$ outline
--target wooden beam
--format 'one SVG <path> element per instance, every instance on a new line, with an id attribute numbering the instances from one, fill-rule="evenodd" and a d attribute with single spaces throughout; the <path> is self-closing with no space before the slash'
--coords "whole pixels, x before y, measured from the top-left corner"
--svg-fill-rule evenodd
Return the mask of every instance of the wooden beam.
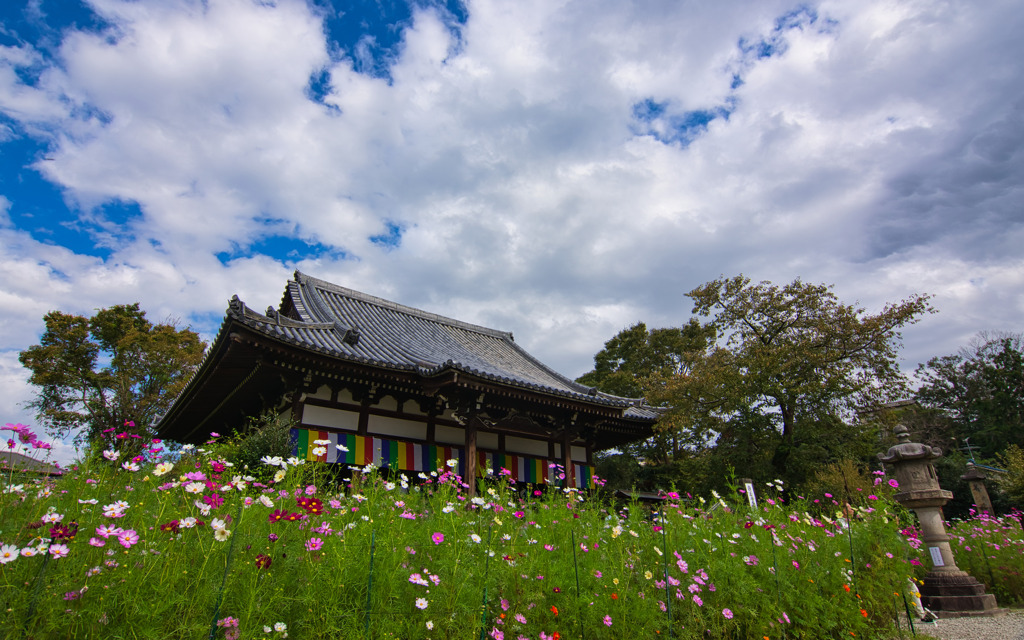
<path id="1" fill-rule="evenodd" d="M 465 428 L 465 441 L 464 454 L 466 458 L 464 467 L 466 476 L 464 479 L 469 485 L 469 497 L 472 498 L 476 496 L 477 443 L 477 430 L 473 420 L 469 420 Z"/>
<path id="2" fill-rule="evenodd" d="M 565 430 L 562 445 L 563 463 L 565 478 L 565 487 L 575 487 L 574 470 L 571 452 L 571 444 L 573 437 L 569 430 Z"/>

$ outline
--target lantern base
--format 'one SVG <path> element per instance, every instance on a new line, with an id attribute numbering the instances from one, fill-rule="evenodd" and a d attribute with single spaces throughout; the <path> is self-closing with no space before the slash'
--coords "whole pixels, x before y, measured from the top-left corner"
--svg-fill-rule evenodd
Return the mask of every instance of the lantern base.
<path id="1" fill-rule="evenodd" d="M 930 572 L 924 579 L 924 583 L 920 588 L 922 605 L 933 612 L 940 618 L 984 616 L 997 616 L 1005 614 L 1006 610 L 998 608 L 995 595 L 985 593 L 986 587 L 968 574 L 960 571 L 953 573 Z"/>

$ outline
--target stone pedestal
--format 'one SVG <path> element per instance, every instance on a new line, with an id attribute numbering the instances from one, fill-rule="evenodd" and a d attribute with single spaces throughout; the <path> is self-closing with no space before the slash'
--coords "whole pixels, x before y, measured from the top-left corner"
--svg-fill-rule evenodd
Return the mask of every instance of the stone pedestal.
<path id="1" fill-rule="evenodd" d="M 953 497 L 951 492 L 941 489 L 932 461 L 942 455 L 939 449 L 910 441 L 906 428 L 900 424 L 894 431 L 899 443 L 877 457 L 893 471 L 900 491 L 893 497 L 918 515 L 922 533 L 921 537 L 933 568 L 926 576 L 920 591 L 923 605 L 940 617 L 987 616 L 1003 614 L 1005 610 L 998 609 L 994 595 L 985 593 L 985 586 L 956 566 L 940 509 Z"/>

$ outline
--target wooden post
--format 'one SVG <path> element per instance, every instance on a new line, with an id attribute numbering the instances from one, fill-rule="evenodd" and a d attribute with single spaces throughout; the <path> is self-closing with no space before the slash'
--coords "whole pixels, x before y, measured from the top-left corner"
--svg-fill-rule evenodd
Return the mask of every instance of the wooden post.
<path id="1" fill-rule="evenodd" d="M 463 480 L 469 484 L 469 498 L 476 497 L 477 444 L 477 429 L 472 419 L 467 421 L 465 429 L 465 441 L 464 454 L 466 458 L 464 467 L 466 476 Z"/>
<path id="2" fill-rule="evenodd" d="M 571 452 L 571 444 L 573 437 L 568 428 L 565 432 L 562 445 L 563 462 L 565 477 L 565 487 L 575 487 L 574 469 Z"/>

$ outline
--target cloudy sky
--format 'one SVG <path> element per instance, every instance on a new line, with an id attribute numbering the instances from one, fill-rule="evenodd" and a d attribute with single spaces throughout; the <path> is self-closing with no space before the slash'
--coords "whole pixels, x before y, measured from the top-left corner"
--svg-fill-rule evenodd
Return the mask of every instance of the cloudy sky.
<path id="1" fill-rule="evenodd" d="M 574 378 L 586 371 L 605 340 L 637 320 L 656 326 L 680 325 L 691 315 L 686 291 L 721 275 L 834 284 L 839 299 L 875 310 L 917 292 L 933 294 L 938 313 L 905 331 L 904 367 L 954 351 L 978 331 L 1024 329 L 1024 16 L 1018 1 L 770 0 L 723 2 L 590 0 L 376 0 L 10 0 L 0 8 L 0 406 L 4 421 L 34 422 L 21 404 L 32 396 L 16 354 L 38 340 L 47 310 L 88 314 L 102 306 L 139 301 L 153 320 L 176 318 L 212 338 L 232 293 L 259 310 L 277 303 L 293 270 L 451 317 L 514 332 L 519 343 L 552 367 Z"/>

